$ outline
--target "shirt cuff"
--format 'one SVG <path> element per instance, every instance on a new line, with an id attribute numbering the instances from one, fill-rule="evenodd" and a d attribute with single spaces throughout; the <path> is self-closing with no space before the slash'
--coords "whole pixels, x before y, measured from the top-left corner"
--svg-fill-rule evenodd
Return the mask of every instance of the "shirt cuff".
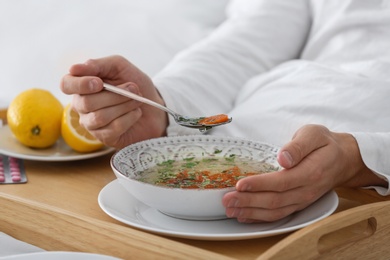
<path id="1" fill-rule="evenodd" d="M 389 183 L 390 177 L 390 162 L 385 157 L 387 156 L 390 149 L 390 133 L 364 133 L 359 132 L 355 133 L 351 133 L 355 138 L 358 144 L 359 148 L 363 161 L 367 167 L 371 170 L 379 177 L 385 180 Z M 368 186 L 370 187 L 363 187 L 366 189 L 375 189 L 378 194 L 385 196 L 390 195 L 390 187 Z"/>

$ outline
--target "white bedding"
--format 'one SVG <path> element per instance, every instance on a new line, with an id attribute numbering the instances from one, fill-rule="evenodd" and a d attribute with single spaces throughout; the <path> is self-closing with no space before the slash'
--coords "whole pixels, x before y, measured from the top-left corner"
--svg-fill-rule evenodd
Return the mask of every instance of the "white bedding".
<path id="1" fill-rule="evenodd" d="M 12 99 L 20 92 L 29 88 L 41 88 L 48 89 L 64 103 L 69 101 L 70 97 L 61 93 L 59 86 L 61 78 L 72 64 L 84 61 L 89 58 L 96 58 L 114 54 L 123 55 L 150 75 L 154 75 L 179 51 L 205 36 L 225 18 L 225 6 L 229 0 L 90 0 L 68 0 L 64 1 L 52 0 L 0 0 L 0 107 L 7 106 Z"/>

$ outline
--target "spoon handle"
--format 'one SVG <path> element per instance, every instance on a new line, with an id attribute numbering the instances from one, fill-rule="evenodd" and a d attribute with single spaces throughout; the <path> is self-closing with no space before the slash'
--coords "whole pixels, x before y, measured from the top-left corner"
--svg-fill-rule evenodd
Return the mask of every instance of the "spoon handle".
<path id="1" fill-rule="evenodd" d="M 176 113 L 173 111 L 164 106 L 161 105 L 151 100 L 145 98 L 126 90 L 110 85 L 106 83 L 103 83 L 103 85 L 105 89 L 114 93 L 122 95 L 146 104 L 153 106 L 166 112 L 174 116 Z"/>

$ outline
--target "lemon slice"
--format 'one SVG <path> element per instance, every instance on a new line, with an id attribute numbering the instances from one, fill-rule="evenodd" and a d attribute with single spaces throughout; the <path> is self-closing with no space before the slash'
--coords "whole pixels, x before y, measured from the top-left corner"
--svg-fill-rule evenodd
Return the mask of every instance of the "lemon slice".
<path id="1" fill-rule="evenodd" d="M 87 131 L 86 129 L 79 124 L 79 114 L 71 109 L 70 103 L 64 108 L 61 126 L 61 131 L 62 137 L 67 144 L 75 151 L 84 153 L 91 152 L 101 149 L 104 145 Z"/>

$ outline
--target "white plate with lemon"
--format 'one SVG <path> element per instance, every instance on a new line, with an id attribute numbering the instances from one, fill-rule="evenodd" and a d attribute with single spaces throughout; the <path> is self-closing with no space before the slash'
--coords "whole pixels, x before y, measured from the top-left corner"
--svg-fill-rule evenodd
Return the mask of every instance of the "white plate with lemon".
<path id="1" fill-rule="evenodd" d="M 104 155 L 114 151 L 114 149 L 105 146 L 96 139 L 87 131 L 78 124 L 79 115 L 71 109 L 68 104 L 64 109 L 60 102 L 48 91 L 40 89 L 30 89 L 19 94 L 11 103 L 8 109 L 7 116 L 8 125 L 0 128 L 0 153 L 6 155 L 18 158 L 24 159 L 46 161 L 66 161 L 86 159 Z"/>
<path id="2" fill-rule="evenodd" d="M 13 135 L 9 127 L 5 126 L 0 129 L 0 153 L 5 155 L 17 158 L 24 159 L 40 161 L 70 161 L 87 159 L 105 155 L 114 151 L 114 148 L 104 147 L 94 152 L 84 153 L 76 152 L 66 144 L 62 138 L 58 139 L 56 143 L 52 146 L 48 148 L 40 149 L 30 148 L 21 144 Z"/>

